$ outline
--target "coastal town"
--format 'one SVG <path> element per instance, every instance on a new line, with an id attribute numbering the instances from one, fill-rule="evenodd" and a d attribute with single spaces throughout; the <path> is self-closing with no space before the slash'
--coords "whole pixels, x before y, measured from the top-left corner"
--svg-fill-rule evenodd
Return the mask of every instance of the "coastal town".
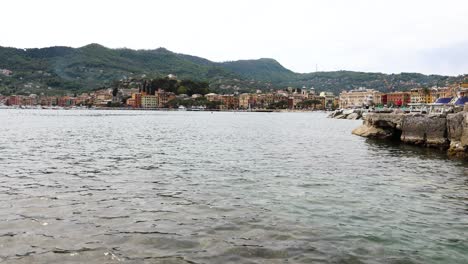
<path id="1" fill-rule="evenodd" d="M 0 95 L 0 108 L 63 108 L 67 109 L 78 108 L 106 108 L 145 109 L 149 110 L 166 109 L 199 111 L 206 110 L 252 110 L 256 111 L 267 110 L 325 110 L 379 107 L 399 108 L 417 105 L 464 105 L 468 100 L 468 81 L 446 87 L 414 88 L 408 91 L 397 91 L 385 93 L 375 89 L 362 87 L 347 91 L 343 91 L 337 96 L 331 92 L 325 91 L 318 92 L 312 87 L 277 89 L 272 89 L 268 92 L 258 90 L 252 93 L 243 93 L 221 94 L 210 92 L 208 88 L 199 89 L 189 93 L 186 87 L 179 85 L 176 91 L 172 89 L 165 89 L 158 86 L 165 86 L 164 82 L 181 83 L 175 75 L 169 75 L 154 85 L 150 85 L 151 81 L 145 80 L 121 80 L 112 87 L 79 94 L 69 94 L 61 96 L 51 96 L 42 94 L 16 95 Z M 186 86 L 195 83 L 190 81 L 182 81 Z M 9 71 L 2 74 L 10 74 Z"/>

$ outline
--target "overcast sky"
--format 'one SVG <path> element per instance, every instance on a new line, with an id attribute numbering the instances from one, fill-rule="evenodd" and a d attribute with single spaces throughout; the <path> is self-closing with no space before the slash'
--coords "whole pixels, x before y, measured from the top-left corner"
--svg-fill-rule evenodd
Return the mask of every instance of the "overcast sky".
<path id="1" fill-rule="evenodd" d="M 79 47 L 91 43 L 97 43 L 113 48 L 153 49 L 163 47 L 175 52 L 199 56 L 215 61 L 263 58 L 274 58 L 284 66 L 296 72 L 314 72 L 317 64 L 319 71 L 349 70 L 394 73 L 405 72 L 435 73 L 453 75 L 468 73 L 468 0 L 316 0 L 229 0 L 107 0 L 11 0 L 1 2 L 0 29 L 0 45 L 23 48 L 55 46 L 66 46 Z"/>

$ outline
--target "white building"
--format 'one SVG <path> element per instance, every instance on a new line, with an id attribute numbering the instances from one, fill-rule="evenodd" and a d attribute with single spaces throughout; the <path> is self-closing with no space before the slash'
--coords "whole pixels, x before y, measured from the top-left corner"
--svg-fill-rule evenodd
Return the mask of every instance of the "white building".
<path id="1" fill-rule="evenodd" d="M 157 108 L 158 106 L 158 99 L 156 95 L 145 95 L 141 97 L 141 104 L 142 108 Z"/>
<path id="2" fill-rule="evenodd" d="M 373 89 L 367 89 L 362 87 L 360 88 L 348 91 L 344 91 L 340 93 L 339 100 L 340 108 L 346 108 L 361 107 L 370 105 L 374 103 L 374 98 L 376 98 L 378 94 L 381 94 L 379 92 Z"/>

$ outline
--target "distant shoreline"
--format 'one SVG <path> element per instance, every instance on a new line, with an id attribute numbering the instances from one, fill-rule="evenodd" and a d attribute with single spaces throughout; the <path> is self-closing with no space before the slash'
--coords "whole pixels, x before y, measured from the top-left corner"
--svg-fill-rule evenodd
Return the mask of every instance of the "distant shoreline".
<path id="1" fill-rule="evenodd" d="M 102 107 L 90 108 L 65 108 L 61 107 L 55 108 L 31 108 L 9 107 L 0 107 L 0 110 L 45 110 L 68 111 L 84 110 L 115 111 L 151 111 L 174 112 L 225 112 L 260 113 L 308 113 L 317 112 L 326 113 L 331 111 L 321 110 L 307 110 L 275 109 L 270 109 L 248 110 L 231 110 L 233 109 L 225 110 L 214 109 L 198 110 L 182 110 L 166 108 L 113 108 Z"/>

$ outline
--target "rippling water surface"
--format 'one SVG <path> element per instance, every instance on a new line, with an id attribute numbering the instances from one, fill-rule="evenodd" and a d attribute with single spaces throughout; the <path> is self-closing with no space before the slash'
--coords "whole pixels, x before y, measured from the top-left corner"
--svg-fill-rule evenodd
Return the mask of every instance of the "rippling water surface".
<path id="1" fill-rule="evenodd" d="M 466 163 L 446 159 L 445 154 L 438 151 L 372 141 L 351 135 L 350 131 L 359 125 L 360 121 L 333 120 L 320 113 L 262 113 L 95 111 L 0 110 L 0 263 L 430 263 L 468 263 L 468 168 Z"/>

